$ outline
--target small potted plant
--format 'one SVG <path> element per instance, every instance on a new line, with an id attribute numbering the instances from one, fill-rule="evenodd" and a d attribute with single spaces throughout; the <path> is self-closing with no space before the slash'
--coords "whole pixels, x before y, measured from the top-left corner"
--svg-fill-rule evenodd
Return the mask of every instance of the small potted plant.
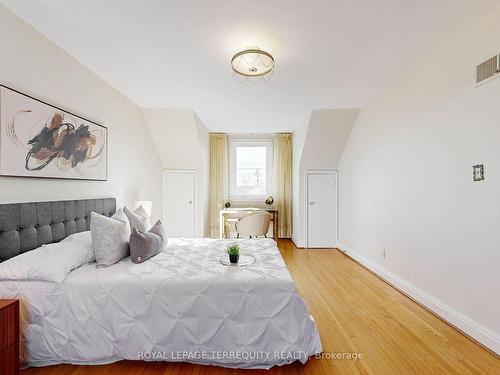
<path id="1" fill-rule="evenodd" d="M 227 254 L 229 255 L 229 259 L 231 264 L 237 264 L 239 260 L 240 246 L 236 243 L 229 245 L 226 250 Z"/>

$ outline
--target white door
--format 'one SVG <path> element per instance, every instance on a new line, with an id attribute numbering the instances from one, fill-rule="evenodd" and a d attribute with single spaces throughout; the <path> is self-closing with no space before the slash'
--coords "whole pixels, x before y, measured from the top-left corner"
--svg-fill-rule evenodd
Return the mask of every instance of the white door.
<path id="1" fill-rule="evenodd" d="M 306 174 L 307 192 L 307 209 L 306 226 L 307 224 L 306 235 L 306 246 L 310 248 L 330 248 L 336 246 L 337 238 L 337 173 L 334 171 L 323 172 L 309 172 Z"/>
<path id="2" fill-rule="evenodd" d="M 168 237 L 195 237 L 195 190 L 196 176 L 194 171 L 187 171 L 165 170 L 163 178 L 164 212 L 164 219 L 166 230 Z"/>

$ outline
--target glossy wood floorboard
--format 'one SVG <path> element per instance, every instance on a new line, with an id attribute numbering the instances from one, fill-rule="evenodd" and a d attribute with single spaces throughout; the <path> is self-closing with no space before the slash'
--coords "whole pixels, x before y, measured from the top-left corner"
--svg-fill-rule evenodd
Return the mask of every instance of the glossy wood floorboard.
<path id="1" fill-rule="evenodd" d="M 280 240 L 279 247 L 301 294 L 307 303 L 318 324 L 325 352 L 362 353 L 364 358 L 359 360 L 310 359 L 306 365 L 294 364 L 265 371 L 234 370 L 210 366 L 200 366 L 181 363 L 152 363 L 125 361 L 103 366 L 77 366 L 62 365 L 21 371 L 22 375 L 137 375 L 241 374 L 249 372 L 267 374 L 361 374 L 391 375 L 414 374 L 500 374 L 500 359 L 472 341 L 378 278 L 339 251 L 335 250 L 311 250 L 297 249 L 290 240 Z"/>

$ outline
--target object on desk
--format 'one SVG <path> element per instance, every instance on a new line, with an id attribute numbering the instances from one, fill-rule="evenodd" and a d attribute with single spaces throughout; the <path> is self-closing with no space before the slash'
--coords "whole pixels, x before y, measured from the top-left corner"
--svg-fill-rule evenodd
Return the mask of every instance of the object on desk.
<path id="1" fill-rule="evenodd" d="M 265 203 L 269 209 L 272 208 L 273 202 L 274 204 L 274 198 L 271 196 L 266 196 L 265 199 Z"/>
<path id="2" fill-rule="evenodd" d="M 259 213 L 244 217 L 236 223 L 237 237 L 244 236 L 255 237 L 262 236 L 267 237 L 271 216 L 269 213 Z"/>

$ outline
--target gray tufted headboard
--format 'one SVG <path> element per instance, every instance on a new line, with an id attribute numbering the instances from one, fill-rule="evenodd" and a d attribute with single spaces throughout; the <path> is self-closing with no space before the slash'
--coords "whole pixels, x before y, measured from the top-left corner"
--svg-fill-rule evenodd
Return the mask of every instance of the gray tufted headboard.
<path id="1" fill-rule="evenodd" d="M 45 244 L 61 241 L 71 234 L 89 230 L 90 226 L 90 215 L 92 211 L 109 217 L 116 212 L 116 198 L 99 199 L 41 202 L 6 204 L 0 204 L 0 262 Z"/>

